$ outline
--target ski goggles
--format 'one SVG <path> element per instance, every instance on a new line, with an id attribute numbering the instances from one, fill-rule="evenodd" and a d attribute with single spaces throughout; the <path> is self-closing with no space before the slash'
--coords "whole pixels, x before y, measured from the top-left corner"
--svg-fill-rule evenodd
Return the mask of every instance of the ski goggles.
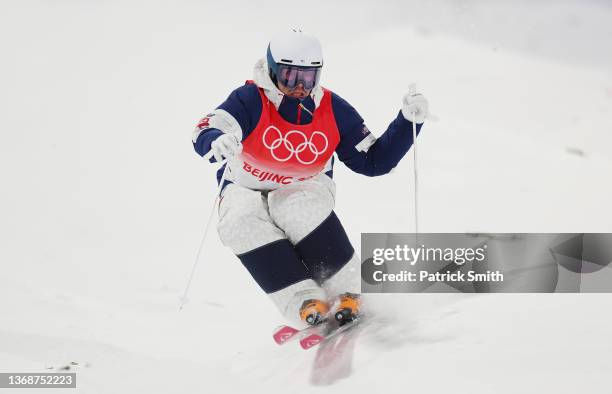
<path id="1" fill-rule="evenodd" d="M 316 86 L 319 81 L 321 71 L 321 67 L 301 67 L 282 64 L 279 64 L 277 73 L 276 74 L 277 81 L 287 88 L 291 90 L 295 89 L 299 83 L 302 83 L 305 90 L 311 90 Z"/>

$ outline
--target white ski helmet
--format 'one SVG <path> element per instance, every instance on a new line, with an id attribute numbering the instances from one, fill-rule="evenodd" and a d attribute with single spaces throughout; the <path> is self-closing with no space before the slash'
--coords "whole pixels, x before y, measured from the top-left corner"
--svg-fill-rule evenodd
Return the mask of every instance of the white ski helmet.
<path id="1" fill-rule="evenodd" d="M 291 89 L 301 82 L 307 90 L 311 89 L 318 84 L 323 63 L 323 58 L 321 46 L 317 38 L 304 33 L 299 30 L 293 30 L 278 35 L 271 40 L 267 49 L 267 60 L 270 77 L 274 83 L 280 82 L 285 86 Z"/>

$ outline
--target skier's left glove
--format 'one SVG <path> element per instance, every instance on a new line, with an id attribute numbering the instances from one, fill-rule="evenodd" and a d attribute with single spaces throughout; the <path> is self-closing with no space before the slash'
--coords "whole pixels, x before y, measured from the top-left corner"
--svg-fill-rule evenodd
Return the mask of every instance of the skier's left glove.
<path id="1" fill-rule="evenodd" d="M 238 139 L 232 134 L 225 134 L 224 134 L 215 139 L 211 144 L 211 148 L 213 155 L 217 162 L 221 162 L 225 159 L 231 159 L 234 155 L 239 154 L 242 150 L 242 145 Z"/>
<path id="2" fill-rule="evenodd" d="M 405 119 L 410 120 L 408 121 L 419 123 L 419 124 L 424 122 L 428 114 L 428 101 L 422 94 L 416 93 L 415 94 L 407 93 L 403 98 L 403 102 L 402 113 Z"/>

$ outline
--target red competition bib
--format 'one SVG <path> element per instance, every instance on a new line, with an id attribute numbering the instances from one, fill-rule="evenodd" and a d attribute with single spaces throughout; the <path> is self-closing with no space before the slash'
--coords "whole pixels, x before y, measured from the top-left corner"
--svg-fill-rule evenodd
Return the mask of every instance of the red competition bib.
<path id="1" fill-rule="evenodd" d="M 320 104 L 314 111 L 312 122 L 306 125 L 298 125 L 285 121 L 275 107 L 268 99 L 262 89 L 259 90 L 262 101 L 262 112 L 257 126 L 243 142 L 243 149 L 241 154 L 235 157 L 231 164 L 231 177 L 233 181 L 248 188 L 259 190 L 270 190 L 285 185 L 305 180 L 322 172 L 332 157 L 339 142 L 340 137 L 331 105 L 331 92 L 325 89 Z"/>

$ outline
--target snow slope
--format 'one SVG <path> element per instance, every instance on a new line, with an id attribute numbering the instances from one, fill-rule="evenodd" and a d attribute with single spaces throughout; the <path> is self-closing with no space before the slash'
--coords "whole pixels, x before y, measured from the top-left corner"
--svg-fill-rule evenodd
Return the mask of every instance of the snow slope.
<path id="1" fill-rule="evenodd" d="M 609 44 L 612 10 L 605 2 L 447 2 L 369 4 L 365 1 L 324 3 L 316 1 L 293 10 L 268 2 L 119 2 L 23 1 L 4 4 L 0 26 L 2 52 L 0 165 L 4 185 L 0 197 L 0 372 L 57 370 L 67 365 L 78 372 L 79 393 L 148 392 L 335 392 L 340 390 L 436 393 L 609 392 L 610 295 L 376 295 L 368 302 L 377 313 L 332 368 L 316 369 L 316 351 L 303 352 L 295 346 L 274 347 L 269 334 L 280 321 L 273 307 L 214 233 L 209 239 L 186 308 L 178 314 L 178 304 L 215 192 L 212 167 L 193 154 L 190 142 L 194 122 L 246 80 L 272 32 L 297 23 L 321 38 L 327 60 L 322 83 L 350 101 L 378 134 L 397 113 L 403 92 L 412 80 L 429 99 L 434 118 L 428 122 L 419 141 L 421 229 L 427 232 L 611 232 L 612 168 L 612 80 Z M 338 186 L 337 211 L 357 249 L 361 232 L 412 231 L 412 157 L 407 157 L 390 176 L 372 179 L 351 173 L 339 163 L 334 175 Z M 310 6 L 319 17 L 305 17 Z"/>

